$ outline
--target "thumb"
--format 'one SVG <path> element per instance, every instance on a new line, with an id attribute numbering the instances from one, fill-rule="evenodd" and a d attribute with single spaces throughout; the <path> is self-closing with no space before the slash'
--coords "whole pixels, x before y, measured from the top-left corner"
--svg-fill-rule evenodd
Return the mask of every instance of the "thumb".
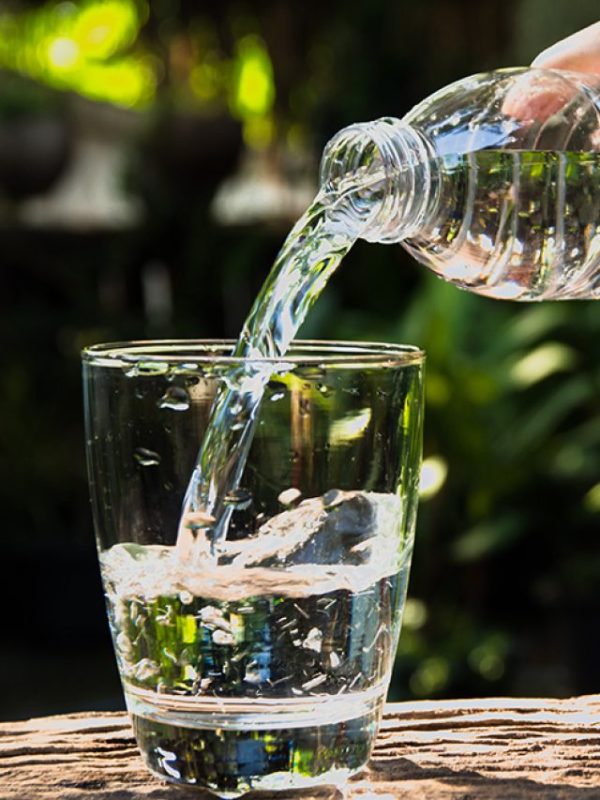
<path id="1" fill-rule="evenodd" d="M 597 22 L 556 43 L 540 53 L 532 62 L 532 67 L 569 70 L 600 75 L 600 22 Z"/>

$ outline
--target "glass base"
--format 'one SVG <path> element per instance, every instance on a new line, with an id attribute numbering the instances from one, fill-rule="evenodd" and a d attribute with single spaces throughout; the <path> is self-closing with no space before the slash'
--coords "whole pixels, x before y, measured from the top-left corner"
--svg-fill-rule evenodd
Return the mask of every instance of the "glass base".
<path id="1" fill-rule="evenodd" d="M 236 798 L 250 791 L 281 791 L 325 785 L 341 785 L 365 766 L 371 754 L 384 699 L 380 691 L 375 698 L 371 692 L 347 696 L 282 700 L 268 704 L 252 701 L 252 713 L 240 714 L 240 707 L 246 704 L 238 699 L 204 698 L 196 713 L 191 711 L 191 698 L 154 696 L 158 703 L 149 702 L 150 692 L 136 692 L 127 696 L 134 732 L 145 763 L 153 774 L 172 783 L 204 789 L 224 798 Z"/>

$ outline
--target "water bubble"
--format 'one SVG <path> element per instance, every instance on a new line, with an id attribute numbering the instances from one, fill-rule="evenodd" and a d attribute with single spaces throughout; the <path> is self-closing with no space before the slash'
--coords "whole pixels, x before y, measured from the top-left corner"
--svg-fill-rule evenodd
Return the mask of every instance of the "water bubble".
<path id="1" fill-rule="evenodd" d="M 321 394 L 325 396 L 329 394 L 330 392 L 330 387 L 323 383 L 318 383 L 317 385 L 317 389 L 319 390 Z"/>
<path id="2" fill-rule="evenodd" d="M 257 661 L 251 661 L 247 666 L 245 672 L 244 681 L 255 685 L 263 682 L 269 679 L 270 676 L 268 667 L 261 666 Z"/>
<path id="3" fill-rule="evenodd" d="M 243 421 L 240 421 L 233 423 L 230 427 L 231 430 L 240 430 L 244 428 L 245 424 Z"/>
<path id="4" fill-rule="evenodd" d="M 142 682 L 157 676 L 160 672 L 159 664 L 147 658 L 143 658 L 137 664 L 134 675 L 136 680 Z"/>
<path id="5" fill-rule="evenodd" d="M 271 402 L 276 402 L 284 398 L 285 396 L 285 392 L 281 391 L 280 391 L 273 393 L 270 398 L 269 398 Z"/>
<path id="6" fill-rule="evenodd" d="M 296 502 L 303 495 L 298 488 L 291 487 L 279 493 L 278 500 L 282 505 L 290 505 Z"/>
<path id="7" fill-rule="evenodd" d="M 179 591 L 179 598 L 182 604 L 186 605 L 190 605 L 193 601 L 194 597 L 190 592 L 186 590 Z"/>
<path id="8" fill-rule="evenodd" d="M 123 363 L 121 368 L 123 372 L 126 377 L 136 377 L 138 374 L 138 358 L 135 356 L 126 354 L 122 356 L 122 361 Z"/>
<path id="9" fill-rule="evenodd" d="M 137 363 L 137 373 L 135 374 L 142 375 L 155 376 L 164 375 L 169 372 L 169 365 L 167 362 L 153 361 L 141 361 Z"/>
<path id="10" fill-rule="evenodd" d="M 144 399 L 146 395 L 146 391 L 144 387 L 140 385 L 137 385 L 134 390 L 134 394 L 138 399 L 142 400 Z"/>
<path id="11" fill-rule="evenodd" d="M 241 488 L 239 488 L 227 494 L 224 499 L 225 504 L 237 510 L 245 510 L 251 506 L 253 498 L 252 493 L 248 490 Z"/>
<path id="12" fill-rule="evenodd" d="M 235 645 L 235 640 L 234 636 L 230 633 L 224 630 L 216 629 L 212 634 L 212 639 L 214 644 L 219 645 Z"/>
<path id="13" fill-rule="evenodd" d="M 297 603 L 293 603 L 293 606 L 296 611 L 307 620 L 309 619 L 309 614 Z"/>
<path id="14" fill-rule="evenodd" d="M 200 371 L 198 364 L 194 362 L 186 362 L 174 366 L 172 371 L 174 376 L 179 374 L 196 373 Z"/>
<path id="15" fill-rule="evenodd" d="M 317 653 L 321 652 L 323 640 L 323 632 L 314 626 L 309 632 L 302 643 L 303 648 Z"/>
<path id="16" fill-rule="evenodd" d="M 321 673 L 314 677 L 310 680 L 301 685 L 304 691 L 309 691 L 315 688 L 323 683 L 327 680 L 327 674 Z"/>
<path id="17" fill-rule="evenodd" d="M 198 615 L 203 624 L 214 627 L 227 628 L 228 624 L 225 619 L 223 611 L 215 606 L 208 605 L 202 608 Z"/>
<path id="18" fill-rule="evenodd" d="M 172 381 L 178 378 L 184 381 L 185 385 L 190 386 L 198 384 L 201 377 L 205 376 L 205 372 L 196 362 L 185 362 L 185 363 L 174 365 L 167 380 Z"/>
<path id="19" fill-rule="evenodd" d="M 160 464 L 161 458 L 159 454 L 146 448 L 138 447 L 134 452 L 134 460 L 142 466 L 155 466 Z"/>
<path id="20" fill-rule="evenodd" d="M 186 411 L 190 406 L 190 400 L 189 395 L 186 389 L 180 386 L 170 386 L 158 402 L 158 407 L 177 411 Z"/>

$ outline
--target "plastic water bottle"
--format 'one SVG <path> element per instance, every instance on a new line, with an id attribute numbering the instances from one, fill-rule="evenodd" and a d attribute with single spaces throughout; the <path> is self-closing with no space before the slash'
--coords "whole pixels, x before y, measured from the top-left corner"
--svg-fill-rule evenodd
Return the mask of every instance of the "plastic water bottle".
<path id="1" fill-rule="evenodd" d="M 553 70 L 515 68 L 472 76 L 448 86 L 420 103 L 402 119 L 385 118 L 344 128 L 326 145 L 321 166 L 321 186 L 345 192 L 345 212 L 360 229 L 360 237 L 372 242 L 398 243 L 441 277 L 461 287 L 486 296 L 524 301 L 600 297 L 600 90 L 593 75 Z"/>

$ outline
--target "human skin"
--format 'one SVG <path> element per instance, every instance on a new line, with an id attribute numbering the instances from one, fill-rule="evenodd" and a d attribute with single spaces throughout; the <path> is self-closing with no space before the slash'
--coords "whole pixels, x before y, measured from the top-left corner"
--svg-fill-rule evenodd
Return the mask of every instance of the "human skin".
<path id="1" fill-rule="evenodd" d="M 517 82 L 504 101 L 503 110 L 508 114 L 518 119 L 529 122 L 540 121 L 547 119 L 562 108 L 570 99 L 568 87 L 561 81 L 552 83 L 550 78 L 542 79 L 538 73 L 526 73 Z M 600 22 L 597 22 L 556 43 L 543 51 L 533 60 L 531 66 L 535 68 L 565 70 L 600 77 Z"/>
<path id="2" fill-rule="evenodd" d="M 533 67 L 569 70 L 591 74 L 600 75 L 600 21 L 585 28 L 558 42 L 541 52 L 532 62 Z"/>

